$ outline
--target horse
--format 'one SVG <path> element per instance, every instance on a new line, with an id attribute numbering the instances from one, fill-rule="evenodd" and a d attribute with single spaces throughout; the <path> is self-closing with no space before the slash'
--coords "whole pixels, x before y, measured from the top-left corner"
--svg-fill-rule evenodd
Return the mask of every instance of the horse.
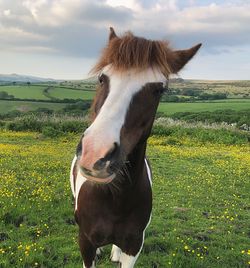
<path id="1" fill-rule="evenodd" d="M 184 66 L 197 52 L 201 45 L 200 43 L 186 50 L 173 50 L 167 41 L 151 40 L 135 36 L 130 31 L 121 36 L 117 35 L 111 26 L 108 41 L 101 55 L 99 60 L 90 72 L 98 76 L 97 92 L 91 107 L 91 124 L 84 132 L 77 147 L 75 156 L 72 162 L 70 176 L 71 187 L 75 202 L 74 211 L 75 219 L 79 227 L 79 245 L 83 261 L 83 267 L 94 268 L 96 256 L 104 245 L 112 244 L 111 261 L 116 262 L 123 268 L 133 268 L 141 251 L 144 241 L 145 231 L 150 222 L 152 206 L 152 175 L 149 160 L 145 157 L 147 143 L 152 127 L 159 102 L 162 95 L 168 88 L 169 75 L 178 73 Z"/>

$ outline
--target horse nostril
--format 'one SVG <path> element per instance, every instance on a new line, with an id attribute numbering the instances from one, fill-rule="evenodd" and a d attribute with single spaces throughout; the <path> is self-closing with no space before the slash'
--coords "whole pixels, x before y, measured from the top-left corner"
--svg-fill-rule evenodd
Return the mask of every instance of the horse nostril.
<path id="1" fill-rule="evenodd" d="M 80 168 L 83 172 L 84 173 L 87 175 L 90 175 L 91 173 L 92 172 L 88 169 L 81 166 L 80 167 Z"/>
<path id="2" fill-rule="evenodd" d="M 104 158 L 106 161 L 110 160 L 115 157 L 116 153 L 118 152 L 118 148 L 119 148 L 117 143 L 115 142 L 112 148 L 106 155 Z"/>
<path id="3" fill-rule="evenodd" d="M 111 163 L 110 164 L 108 168 L 109 172 L 113 173 L 114 171 L 115 173 L 115 165 Z"/>
<path id="4" fill-rule="evenodd" d="M 95 163 L 93 167 L 95 170 L 101 170 L 105 168 L 106 164 L 106 160 L 103 158 L 102 158 L 97 161 Z"/>
<path id="5" fill-rule="evenodd" d="M 110 160 L 114 159 L 118 151 L 118 147 L 119 148 L 117 143 L 114 143 L 113 147 L 108 152 L 103 158 L 101 158 L 97 161 L 95 163 L 93 167 L 96 170 L 101 170 L 105 168 L 107 164 L 107 162 L 113 162 Z M 112 167 L 111 168 L 112 170 Z"/>

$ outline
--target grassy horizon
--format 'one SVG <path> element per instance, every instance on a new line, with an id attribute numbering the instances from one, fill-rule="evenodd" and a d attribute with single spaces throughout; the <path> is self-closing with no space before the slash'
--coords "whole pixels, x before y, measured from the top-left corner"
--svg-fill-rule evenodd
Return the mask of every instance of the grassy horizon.
<path id="1" fill-rule="evenodd" d="M 196 102 L 188 103 L 190 102 L 180 103 L 166 103 L 160 102 L 158 109 L 158 112 L 162 112 L 166 115 L 170 115 L 179 112 L 193 112 L 210 111 L 223 110 L 227 109 L 238 110 L 242 110 L 249 109 L 250 105 L 250 100 L 246 100 L 248 101 L 238 101 L 234 102 L 226 101 L 218 102 L 220 101 L 210 102 Z"/>

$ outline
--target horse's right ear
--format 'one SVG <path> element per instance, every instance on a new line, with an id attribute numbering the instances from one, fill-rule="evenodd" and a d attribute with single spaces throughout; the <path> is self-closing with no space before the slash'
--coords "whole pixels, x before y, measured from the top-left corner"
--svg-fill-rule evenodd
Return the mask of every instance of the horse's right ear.
<path id="1" fill-rule="evenodd" d="M 109 40 L 110 41 L 114 38 L 118 37 L 117 36 L 113 28 L 114 27 L 110 27 Z"/>

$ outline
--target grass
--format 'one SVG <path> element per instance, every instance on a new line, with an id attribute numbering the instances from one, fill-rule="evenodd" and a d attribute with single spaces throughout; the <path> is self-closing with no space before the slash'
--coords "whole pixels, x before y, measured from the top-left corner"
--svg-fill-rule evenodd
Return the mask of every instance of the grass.
<path id="1" fill-rule="evenodd" d="M 214 100 L 212 102 L 214 103 L 218 102 L 219 103 L 229 102 L 230 103 L 245 103 L 245 102 L 250 104 L 250 99 L 248 98 L 226 98 L 228 99 Z M 207 103 L 211 102 L 211 101 L 205 101 L 203 102 L 209 102 Z"/>
<path id="2" fill-rule="evenodd" d="M 249 195 L 250 149 L 248 144 L 226 145 L 219 143 L 202 142 L 185 135 L 179 138 L 170 134 L 170 136 L 154 136 L 149 139 L 148 153 L 153 170 L 153 185 L 154 201 L 152 221 L 146 233 L 145 244 L 136 266 L 140 268 L 180 267 L 185 268 L 225 268 L 248 267 L 248 258 L 250 253 L 248 236 L 249 214 Z M 0 231 L 0 267 L 39 267 L 54 268 L 58 267 L 75 268 L 82 267 L 80 254 L 77 243 L 77 227 L 74 223 L 73 216 L 73 207 L 68 175 L 71 161 L 80 135 L 69 135 L 54 139 L 45 139 L 38 133 L 0 131 L 0 138 Z M 108 247 L 98 262 L 98 267 L 103 268 L 113 267 L 109 261 L 109 253 L 110 247 Z"/>
<path id="3" fill-rule="evenodd" d="M 13 95 L 15 98 L 26 99 L 49 100 L 51 95 L 52 98 L 62 99 L 66 98 L 71 99 L 92 99 L 95 93 L 93 90 L 91 90 L 75 89 L 63 87 L 59 87 L 54 85 L 48 85 L 44 84 L 46 85 L 18 85 L 4 86 L 0 86 L 0 91 L 4 91 L 11 95 Z M 44 89 L 48 89 L 48 94 L 44 94 Z"/>
<path id="4" fill-rule="evenodd" d="M 222 93 L 226 93 L 231 97 L 242 96 L 246 95 L 250 96 L 250 80 L 240 80 L 236 81 L 224 80 L 185 80 L 184 84 L 183 82 L 170 83 L 170 87 L 172 88 L 181 89 L 191 89 L 196 88 L 203 91 L 203 92 L 210 93 L 218 92 Z"/>
<path id="5" fill-rule="evenodd" d="M 244 100 L 232 102 L 228 101 L 222 102 L 207 102 L 185 103 L 160 103 L 158 110 L 158 112 L 161 112 L 168 116 L 178 112 L 193 112 L 208 111 L 212 111 L 226 109 L 239 110 L 243 110 L 249 108 L 250 100 Z M 10 101 L 0 100 L 0 114 L 3 114 L 13 110 L 17 110 L 24 111 L 34 110 L 38 108 L 49 108 L 53 110 L 57 110 L 65 106 L 65 104 L 53 103 L 36 102 L 22 101 Z M 89 99 L 94 93 L 87 91 L 82 91 L 63 89 L 59 89 L 68 93 L 71 91 L 76 91 L 74 98 L 78 98 L 80 95 L 84 99 Z M 62 97 L 61 92 L 57 91 L 54 95 L 58 98 Z M 53 89 L 51 94 L 54 97 Z M 65 94 L 65 98 L 67 98 L 67 94 Z M 73 96 L 70 97 L 73 98 Z"/>
<path id="6" fill-rule="evenodd" d="M 199 88 L 206 92 L 227 92 L 235 98 L 210 102 L 182 103 L 160 103 L 158 110 L 168 116 L 177 112 L 189 112 L 212 111 L 226 109 L 241 110 L 249 108 L 250 104 L 250 99 L 238 98 L 245 94 L 250 94 L 250 81 L 210 81 L 188 80 L 184 83 L 171 83 L 170 88 Z M 65 99 L 63 98 L 78 99 L 84 99 L 88 100 L 93 99 L 95 92 L 90 90 L 83 90 L 84 86 L 88 87 L 88 84 L 81 83 L 78 90 L 70 88 L 74 83 L 64 84 L 69 87 L 60 87 L 56 85 L 50 85 L 48 93 L 44 95 L 43 89 L 47 89 L 49 85 L 20 85 L 0 86 L 0 91 L 4 91 L 18 98 L 24 99 L 28 98 L 33 99 L 44 100 L 52 98 Z M 6 102 L 0 101 L 0 113 L 6 113 L 12 110 L 18 109 L 21 110 L 33 110 L 42 107 L 50 108 L 52 107 L 59 108 L 60 104 L 31 103 L 23 102 L 25 103 L 15 102 Z"/>
<path id="7" fill-rule="evenodd" d="M 12 101 L 0 100 L 0 114 L 4 114 L 14 110 L 17 110 L 25 112 L 26 111 L 30 111 L 35 110 L 39 108 L 48 108 L 54 110 L 59 110 L 66 106 L 62 103 L 54 103 L 40 102 L 22 101 Z"/>
<path id="8" fill-rule="evenodd" d="M 74 90 L 67 88 L 58 87 L 54 87 L 49 90 L 49 95 L 52 97 L 59 99 L 63 99 L 67 98 L 72 99 L 80 99 L 89 100 L 93 99 L 93 97 L 95 93 L 95 91 Z"/>
<path id="9" fill-rule="evenodd" d="M 185 103 L 160 103 L 158 110 L 158 112 L 161 112 L 167 115 L 170 115 L 179 112 L 193 112 L 210 111 L 230 109 L 235 110 L 241 110 L 248 109 L 250 106 L 250 100 L 246 101 L 245 99 L 244 101 L 230 102 L 231 101 L 215 102 L 205 102 Z"/>
<path id="10" fill-rule="evenodd" d="M 41 86 L 37 86 L 29 85 L 31 86 L 25 85 L 13 85 L 11 86 L 0 86 L 0 91 L 4 91 L 8 93 L 9 95 L 13 95 L 15 98 L 26 99 L 31 99 L 46 100 L 50 100 L 43 94 L 43 90 L 48 87 L 45 85 L 46 86 L 39 85 Z"/>

